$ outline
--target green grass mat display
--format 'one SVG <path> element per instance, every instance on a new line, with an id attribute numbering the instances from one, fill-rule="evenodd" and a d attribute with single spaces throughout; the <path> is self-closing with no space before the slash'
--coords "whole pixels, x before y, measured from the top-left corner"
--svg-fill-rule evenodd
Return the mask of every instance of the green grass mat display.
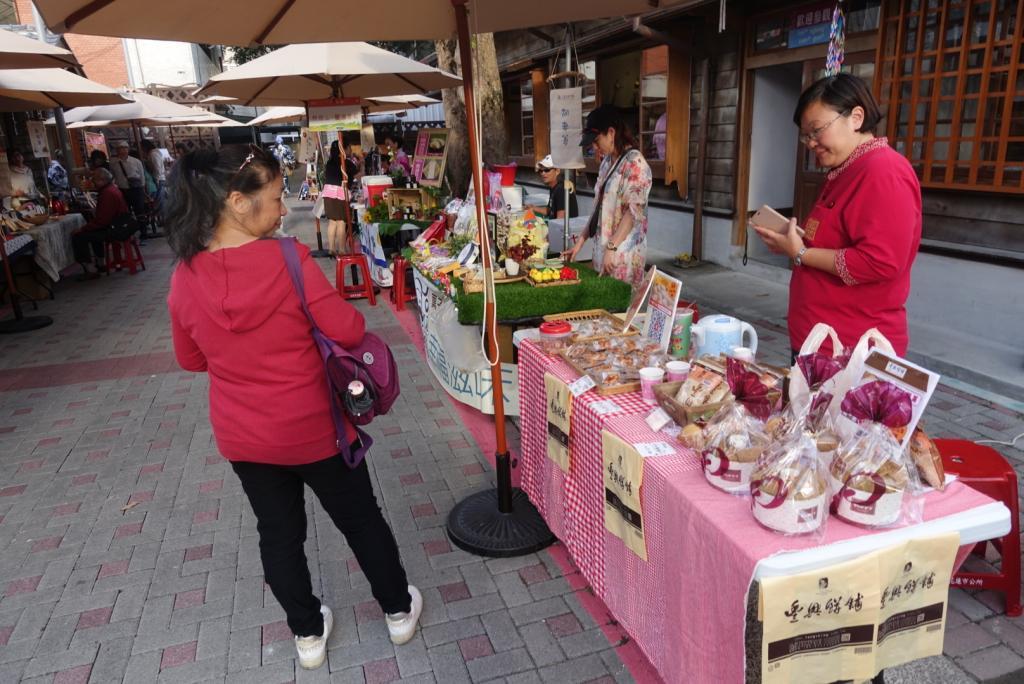
<path id="1" fill-rule="evenodd" d="M 578 285 L 551 287 L 533 287 L 524 281 L 495 286 L 497 314 L 498 321 L 514 321 L 539 317 L 550 314 L 592 309 L 605 309 L 611 312 L 625 311 L 629 304 L 631 293 L 630 285 L 610 277 L 600 277 L 589 267 L 574 262 L 571 266 L 579 271 L 581 281 Z M 461 282 L 455 282 L 459 322 L 463 324 L 480 324 L 483 319 L 483 293 L 465 294 L 461 288 Z"/>

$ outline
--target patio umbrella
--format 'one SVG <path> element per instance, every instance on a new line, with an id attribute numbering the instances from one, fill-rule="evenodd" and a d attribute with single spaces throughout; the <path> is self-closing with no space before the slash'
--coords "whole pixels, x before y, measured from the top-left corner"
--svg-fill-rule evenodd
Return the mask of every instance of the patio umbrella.
<path id="1" fill-rule="evenodd" d="M 77 107 L 83 105 L 125 103 L 125 98 L 116 90 L 59 68 L 40 68 L 36 69 L 0 69 L 0 97 L 15 101 L 7 103 L 17 110 L 63 108 Z"/>
<path id="2" fill-rule="evenodd" d="M 35 0 L 47 25 L 58 34 L 66 32 L 232 45 L 283 44 L 318 41 L 359 40 L 411 40 L 449 38 L 456 34 L 457 18 L 455 3 L 465 7 L 470 17 L 469 28 L 476 34 L 557 24 L 584 19 L 640 14 L 667 6 L 703 4 L 692 0 L 521 0 L 513 3 L 496 0 L 376 0 L 371 4 L 355 0 L 258 3 L 240 0 L 224 0 L 214 3 L 204 0 L 181 0 L 171 3 L 153 3 L 140 0 Z"/>
<path id="3" fill-rule="evenodd" d="M 218 95 L 235 98 L 241 105 L 288 105 L 329 98 L 368 98 L 409 94 L 419 94 L 459 85 L 459 77 L 364 42 L 338 42 L 289 45 L 213 77 L 197 92 L 206 95 Z"/>
<path id="4" fill-rule="evenodd" d="M 380 113 L 405 110 L 438 103 L 437 99 L 424 96 L 413 95 L 415 96 L 403 96 L 385 97 L 363 100 L 364 109 L 369 113 Z M 306 108 L 302 106 L 275 106 L 249 121 L 247 125 L 254 126 L 306 121 Z"/>
<path id="5" fill-rule="evenodd" d="M 364 3 L 348 0 L 293 2 L 269 5 L 226 1 L 214 4 L 198 0 L 182 0 L 169 6 L 134 0 L 35 0 L 49 27 L 61 31 L 238 45 L 290 43 L 329 40 L 410 40 L 458 37 L 468 124 L 468 136 L 478 224 L 482 243 L 485 239 L 484 197 L 474 99 L 470 35 L 621 15 L 634 15 L 669 6 L 685 7 L 705 4 L 708 0 L 527 0 L 511 3 L 488 0 L 377 0 L 369 12 Z M 551 543 L 554 538 L 523 492 L 511 487 L 511 461 L 506 441 L 500 364 L 492 365 L 492 387 L 495 411 L 497 487 L 461 500 L 448 516 L 448 534 L 458 547 L 483 555 L 512 556 L 533 552 Z M 490 358 L 497 359 L 496 319 L 493 301 L 487 302 L 484 317 Z M 490 274 L 489 250 L 483 250 L 485 273 Z"/>
<path id="6" fill-rule="evenodd" d="M 5 69 L 63 68 L 80 66 L 78 62 L 70 51 L 5 30 L 0 30 L 0 68 Z"/>
<path id="7" fill-rule="evenodd" d="M 207 111 L 173 102 L 162 98 L 144 93 L 135 92 L 125 94 L 120 104 L 76 108 L 65 112 L 65 120 L 70 124 L 91 124 L 97 126 L 154 125 L 186 125 L 198 119 L 204 122 L 211 122 L 216 115 Z M 51 118 L 47 123 L 54 123 Z"/>

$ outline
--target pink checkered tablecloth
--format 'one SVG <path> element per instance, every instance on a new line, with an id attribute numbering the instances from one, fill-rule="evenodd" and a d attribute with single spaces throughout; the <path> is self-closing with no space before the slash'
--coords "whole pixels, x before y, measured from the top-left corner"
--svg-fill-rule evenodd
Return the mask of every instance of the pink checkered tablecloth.
<path id="1" fill-rule="evenodd" d="M 521 487 L 544 517 L 553 533 L 565 543 L 581 572 L 598 594 L 604 596 L 604 520 L 601 430 L 610 418 L 623 415 L 647 415 L 653 408 L 644 402 L 638 392 L 603 397 L 593 390 L 573 398 L 570 441 L 570 471 L 567 475 L 547 457 L 547 430 L 544 373 L 549 372 L 567 383 L 578 379 L 578 374 L 560 359 L 545 355 L 533 341 L 523 340 L 519 350 L 520 415 L 522 430 Z M 602 414 L 593 409 L 593 404 L 606 400 L 614 402 L 620 410 Z"/>
<path id="2" fill-rule="evenodd" d="M 522 430 L 522 487 L 569 551 L 592 588 L 639 646 L 666 682 L 742 682 L 745 678 L 746 646 L 745 621 L 747 595 L 757 562 L 780 552 L 802 550 L 875 533 L 830 517 L 824 540 L 802 537 L 784 537 L 760 527 L 749 513 L 749 499 L 726 494 L 707 484 L 695 455 L 663 434 L 650 431 L 643 418 L 650 410 L 637 393 L 602 398 L 592 391 L 574 399 L 570 440 L 571 468 L 567 476 L 546 456 L 545 370 L 571 382 L 577 375 L 559 360 L 546 356 L 533 344 L 525 341 L 520 348 L 519 367 Z M 600 430 L 606 429 L 630 443 L 663 441 L 673 446 L 675 454 L 645 459 L 641 497 L 648 561 L 643 561 L 604 528 L 604 500 Z M 961 512 L 990 503 L 991 499 L 955 481 L 943 493 L 933 492 L 926 497 L 924 519 L 954 518 Z M 598 415 L 591 404 L 610 398 L 623 409 L 610 415 Z"/>

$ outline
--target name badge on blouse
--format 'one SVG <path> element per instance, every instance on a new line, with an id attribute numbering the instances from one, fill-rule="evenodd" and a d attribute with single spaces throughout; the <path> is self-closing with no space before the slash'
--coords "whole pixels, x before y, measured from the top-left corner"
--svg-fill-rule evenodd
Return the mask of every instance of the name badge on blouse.
<path id="1" fill-rule="evenodd" d="M 819 221 L 815 218 L 809 218 L 804 228 L 805 234 L 804 236 L 806 240 L 813 240 L 814 237 L 819 226 Z"/>

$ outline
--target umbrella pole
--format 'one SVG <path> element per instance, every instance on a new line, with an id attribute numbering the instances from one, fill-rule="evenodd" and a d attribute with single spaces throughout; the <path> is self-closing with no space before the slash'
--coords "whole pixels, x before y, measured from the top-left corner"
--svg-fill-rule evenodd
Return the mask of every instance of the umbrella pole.
<path id="1" fill-rule="evenodd" d="M 511 460 L 506 440 L 501 365 L 498 357 L 495 304 L 492 297 L 485 297 L 484 325 L 486 332 L 488 355 L 494 362 L 491 373 L 496 439 L 495 461 L 498 487 L 473 494 L 457 503 L 450 513 L 447 522 L 447 532 L 453 543 L 468 552 L 486 556 L 509 557 L 532 553 L 553 543 L 554 537 L 537 511 L 522 491 L 511 486 Z M 490 281 L 491 255 L 487 246 L 482 173 L 479 162 L 479 144 L 474 101 L 471 47 L 466 4 L 468 0 L 451 0 L 455 12 L 461 64 L 467 121 L 467 128 L 476 213 L 485 277 Z"/>
<path id="2" fill-rule="evenodd" d="M 27 332 L 49 326 L 53 323 L 53 319 L 47 316 L 36 316 L 24 317 L 18 299 L 18 295 L 16 285 L 7 255 L 6 246 L 0 243 L 0 258 L 2 258 L 4 273 L 10 296 L 11 305 L 14 315 L 13 319 L 0 321 L 0 334 L 9 334 Z"/>

